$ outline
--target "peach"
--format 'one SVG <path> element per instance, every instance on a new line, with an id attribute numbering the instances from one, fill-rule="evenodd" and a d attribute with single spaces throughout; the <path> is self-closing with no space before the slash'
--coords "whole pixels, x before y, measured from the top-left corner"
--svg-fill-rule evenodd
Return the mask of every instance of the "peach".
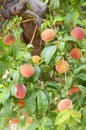
<path id="1" fill-rule="evenodd" d="M 19 84 L 15 85 L 15 86 L 17 90 L 15 96 L 16 98 L 21 99 L 22 99 L 26 96 L 27 90 L 26 86 L 22 84 Z"/>
<path id="2" fill-rule="evenodd" d="M 72 101 L 69 99 L 65 99 L 61 100 L 58 104 L 58 110 L 61 111 L 68 109 L 71 109 L 72 107 Z"/>
<path id="3" fill-rule="evenodd" d="M 34 67 L 30 64 L 27 63 L 23 65 L 20 67 L 20 72 L 23 76 L 27 78 L 32 76 L 34 73 Z"/>
<path id="4" fill-rule="evenodd" d="M 15 124 L 19 123 L 19 119 L 17 118 L 12 118 L 11 121 L 11 123 Z"/>
<path id="5" fill-rule="evenodd" d="M 60 60 L 58 64 L 56 66 L 56 71 L 58 71 L 60 73 L 64 73 L 69 70 L 69 63 L 68 65 L 67 61 L 63 60 Z"/>
<path id="6" fill-rule="evenodd" d="M 4 38 L 4 43 L 9 46 L 14 44 L 15 42 L 15 36 L 14 38 L 13 34 L 7 34 Z"/>
<path id="7" fill-rule="evenodd" d="M 76 86 L 72 87 L 74 88 L 71 88 L 68 94 L 69 96 L 70 94 L 70 96 L 74 94 L 74 93 L 81 92 L 80 88 Z"/>
<path id="8" fill-rule="evenodd" d="M 49 42 L 53 40 L 54 40 L 54 39 L 56 36 L 56 34 L 54 30 L 52 29 L 47 29 L 43 31 L 41 35 L 41 39 L 45 42 Z"/>
<path id="9" fill-rule="evenodd" d="M 84 32 L 82 28 L 80 27 L 76 27 L 74 28 L 73 28 L 70 34 L 72 34 L 70 35 L 74 37 L 79 41 L 83 40 L 84 36 Z"/>
<path id="10" fill-rule="evenodd" d="M 77 60 L 78 60 L 82 57 L 82 53 L 80 49 L 78 48 L 73 48 L 70 53 L 71 57 Z"/>
<path id="11" fill-rule="evenodd" d="M 18 102 L 21 107 L 23 107 L 25 105 L 25 101 L 21 99 L 18 101 Z"/>
<path id="12" fill-rule="evenodd" d="M 32 59 L 33 63 L 38 64 L 41 58 L 39 57 L 41 56 L 35 55 L 31 57 L 33 58 Z"/>

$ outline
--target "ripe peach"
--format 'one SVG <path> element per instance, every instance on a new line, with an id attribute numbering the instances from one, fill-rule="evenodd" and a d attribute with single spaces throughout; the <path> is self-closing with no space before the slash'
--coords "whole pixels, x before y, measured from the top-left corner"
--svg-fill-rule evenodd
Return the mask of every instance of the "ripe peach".
<path id="1" fill-rule="evenodd" d="M 23 76 L 27 78 L 32 76 L 34 73 L 34 69 L 32 65 L 27 63 L 23 65 L 20 67 L 20 72 Z"/>
<path id="2" fill-rule="evenodd" d="M 38 64 L 41 58 L 39 57 L 41 56 L 35 55 L 31 57 L 33 58 L 32 59 L 33 63 Z"/>
<path id="3" fill-rule="evenodd" d="M 21 99 L 18 101 L 18 102 L 21 107 L 23 107 L 25 105 L 25 101 Z"/>
<path id="4" fill-rule="evenodd" d="M 68 94 L 69 96 L 70 94 L 70 96 L 74 94 L 74 93 L 81 92 L 80 88 L 76 86 L 72 87 L 74 88 L 71 88 Z"/>
<path id="5" fill-rule="evenodd" d="M 68 109 L 71 109 L 72 107 L 72 101 L 69 99 L 65 99 L 61 100 L 58 104 L 58 110 L 60 111 Z"/>
<path id="6" fill-rule="evenodd" d="M 74 28 L 73 28 L 70 34 L 72 34 L 70 35 L 74 37 L 79 41 L 83 40 L 84 36 L 84 32 L 82 28 L 80 27 L 76 27 Z"/>
<path id="7" fill-rule="evenodd" d="M 12 118 L 11 121 L 11 123 L 15 124 L 19 123 L 19 119 L 17 118 Z"/>
<path id="8" fill-rule="evenodd" d="M 56 34 L 54 30 L 52 29 L 47 29 L 43 31 L 41 35 L 41 39 L 46 42 L 48 42 L 54 40 L 54 39 L 56 36 Z"/>
<path id="9" fill-rule="evenodd" d="M 56 66 L 56 71 L 58 71 L 60 73 L 64 73 L 69 70 L 69 63 L 68 65 L 67 61 L 63 60 L 60 60 L 58 64 Z"/>
<path id="10" fill-rule="evenodd" d="M 7 34 L 4 38 L 4 43 L 9 46 L 15 44 L 15 36 L 14 38 L 13 34 Z"/>
<path id="11" fill-rule="evenodd" d="M 73 48 L 70 53 L 71 57 L 77 60 L 78 60 L 82 57 L 82 53 L 80 49 L 78 48 Z"/>
<path id="12" fill-rule="evenodd" d="M 16 98 L 21 99 L 22 99 L 26 96 L 27 90 L 26 86 L 22 84 L 19 84 L 15 85 L 15 86 L 17 90 L 17 91 L 15 95 Z"/>

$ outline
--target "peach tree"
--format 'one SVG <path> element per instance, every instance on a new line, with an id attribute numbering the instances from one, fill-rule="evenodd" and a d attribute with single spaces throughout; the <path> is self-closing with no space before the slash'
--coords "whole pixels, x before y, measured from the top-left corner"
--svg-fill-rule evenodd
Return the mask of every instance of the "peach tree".
<path id="1" fill-rule="evenodd" d="M 6 130 L 10 128 L 10 124 L 17 124 L 17 129 L 25 127 L 25 130 L 86 130 L 86 58 L 86 18 L 85 7 L 86 3 L 85 0 L 53 0 L 47 1 L 49 0 L 44 0 L 48 7 L 45 17 L 40 19 L 41 23 L 38 27 L 35 23 L 35 27 L 32 32 L 28 26 L 28 24 L 33 25 L 32 28 L 34 27 L 33 21 L 35 21 L 33 17 L 29 17 L 28 19 L 24 19 L 21 15 L 14 16 L 10 19 L 6 19 L 3 24 L 0 36 L 0 126 L 1 130 Z M 24 30 L 28 28 L 29 30 L 24 35 Z M 32 24 L 26 22 L 28 21 L 32 21 Z M 0 6 L 1 10 L 5 6 Z M 3 21 L 2 16 L 0 21 Z M 26 24 L 21 26 L 22 23 Z M 32 37 L 29 39 L 28 37 Z"/>

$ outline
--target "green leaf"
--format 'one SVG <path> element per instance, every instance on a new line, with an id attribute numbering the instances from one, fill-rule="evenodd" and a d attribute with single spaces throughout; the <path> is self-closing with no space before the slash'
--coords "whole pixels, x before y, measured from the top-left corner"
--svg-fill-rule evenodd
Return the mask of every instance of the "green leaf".
<path id="1" fill-rule="evenodd" d="M 19 73 L 16 71 L 14 71 L 12 75 L 13 81 L 14 83 L 18 83 L 19 81 Z"/>
<path id="2" fill-rule="evenodd" d="M 69 119 L 71 115 L 71 111 L 69 110 L 64 110 L 60 112 L 57 116 L 55 121 L 55 125 L 60 125 L 64 123 L 65 121 Z"/>
<path id="3" fill-rule="evenodd" d="M 55 9 L 59 8 L 60 4 L 60 0 L 55 1 L 57 0 L 51 0 L 51 4 L 55 5 L 54 6 L 54 10 Z"/>
<path id="4" fill-rule="evenodd" d="M 27 98 L 25 107 L 26 111 L 30 114 L 28 115 L 32 115 L 32 113 L 34 113 L 36 109 L 36 91 L 35 90 L 30 94 L 28 95 L 30 96 Z"/>
<path id="5" fill-rule="evenodd" d="M 43 117 L 41 121 L 39 122 L 42 123 L 45 129 L 45 130 L 49 130 L 52 126 L 53 125 L 53 121 L 49 118 L 47 117 Z"/>
<path id="6" fill-rule="evenodd" d="M 27 45 L 27 48 L 33 48 L 33 45 L 31 43 Z"/>
<path id="7" fill-rule="evenodd" d="M 35 69 L 35 73 L 33 77 L 34 81 L 37 81 L 40 75 L 41 70 L 39 66 L 37 65 L 34 66 Z"/>
<path id="8" fill-rule="evenodd" d="M 70 12 L 72 13 L 67 13 L 65 18 L 65 22 L 66 24 L 70 23 L 73 17 L 74 13 L 75 12 Z"/>
<path id="9" fill-rule="evenodd" d="M 70 75 L 68 75 L 67 78 L 67 82 L 68 88 L 70 88 L 72 84 L 73 81 L 73 77 Z"/>
<path id="10" fill-rule="evenodd" d="M 81 113 L 77 112 L 79 111 L 72 110 L 72 114 L 71 115 L 74 119 L 76 122 L 80 123 L 81 121 Z"/>
<path id="11" fill-rule="evenodd" d="M 86 74 L 82 73 L 78 73 L 80 74 L 76 75 L 76 77 L 84 81 L 86 81 Z"/>
<path id="12" fill-rule="evenodd" d="M 4 103 L 6 99 L 7 100 L 8 99 L 10 95 L 10 91 L 9 88 L 6 87 L 2 84 L 0 84 L 0 103 Z"/>
<path id="13" fill-rule="evenodd" d="M 39 123 L 38 122 L 34 122 L 27 130 L 35 130 L 39 127 Z"/>
<path id="14" fill-rule="evenodd" d="M 50 62 L 50 61 L 55 53 L 57 48 L 56 45 L 52 45 L 52 46 L 45 47 L 41 54 L 41 57 L 44 58 L 46 63 L 49 64 Z"/>
<path id="15" fill-rule="evenodd" d="M 83 126 L 86 125 L 86 108 L 82 108 L 81 112 L 82 110 L 82 116 L 83 114 L 82 119 L 82 124 Z"/>
<path id="16" fill-rule="evenodd" d="M 81 85 L 77 85 L 84 94 L 86 93 L 86 87 Z"/>
<path id="17" fill-rule="evenodd" d="M 60 90 L 59 85 L 55 82 L 49 81 L 48 83 L 48 80 L 45 84 L 46 87 L 49 88 L 56 90 L 59 92 L 60 92 Z"/>
<path id="18" fill-rule="evenodd" d="M 74 37 L 66 35 L 65 35 L 63 39 L 65 41 L 77 41 Z"/>
<path id="19" fill-rule="evenodd" d="M 37 94 L 37 107 L 39 112 L 41 113 L 45 113 L 47 111 L 48 107 L 48 100 L 46 96 L 46 95 L 43 90 L 39 90 Z"/>
<path id="20" fill-rule="evenodd" d="M 29 62 L 31 59 L 31 54 L 28 52 L 24 54 L 24 60 L 25 62 Z"/>
<path id="21" fill-rule="evenodd" d="M 68 124 L 69 127 L 76 126 L 77 124 L 77 123 L 74 117 L 71 116 L 67 122 L 65 123 Z"/>
<path id="22" fill-rule="evenodd" d="M 65 130 L 66 129 L 66 125 L 61 125 L 63 124 L 59 125 L 57 130 Z"/>
<path id="23" fill-rule="evenodd" d="M 74 73 L 76 74 L 82 70 L 86 70 L 86 65 L 82 65 L 76 69 L 74 69 Z"/>
<path id="24" fill-rule="evenodd" d="M 65 42 L 60 42 L 60 46 L 59 47 L 60 51 L 63 51 L 65 47 Z"/>
<path id="25" fill-rule="evenodd" d="M 8 117 L 12 116 L 12 110 L 13 104 L 12 106 L 13 100 L 11 98 L 10 100 L 5 102 L 3 106 L 4 106 L 0 111 L 0 116 L 1 114 L 0 118 L 1 116 L 0 121 L 3 117 L 7 117 L 8 115 Z"/>
<path id="26" fill-rule="evenodd" d="M 19 125 L 22 127 L 24 127 L 26 123 L 24 115 L 23 117 L 22 115 L 19 119 Z"/>
<path id="27" fill-rule="evenodd" d="M 5 73 L 8 68 L 8 67 L 4 62 L 0 61 L 0 77 L 2 77 Z"/>
<path id="28" fill-rule="evenodd" d="M 10 84 L 10 87 L 11 93 L 14 97 L 15 96 L 17 92 L 17 89 L 14 84 Z"/>

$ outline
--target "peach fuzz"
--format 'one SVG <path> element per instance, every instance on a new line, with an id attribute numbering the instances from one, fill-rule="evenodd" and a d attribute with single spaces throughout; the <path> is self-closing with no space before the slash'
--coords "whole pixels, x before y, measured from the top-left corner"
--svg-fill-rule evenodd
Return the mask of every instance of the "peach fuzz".
<path id="1" fill-rule="evenodd" d="M 54 30 L 52 29 L 47 29 L 43 31 L 41 35 L 41 39 L 45 42 L 49 42 L 53 40 L 54 40 L 54 39 L 56 36 L 56 34 Z"/>
<path id="2" fill-rule="evenodd" d="M 14 43 L 15 45 L 15 38 L 13 34 L 7 34 L 4 38 L 4 43 L 9 46 L 13 45 Z"/>
<path id="3" fill-rule="evenodd" d="M 82 53 L 80 49 L 78 48 L 73 48 L 70 53 L 71 57 L 77 60 L 78 60 L 82 57 Z"/>
<path id="4" fill-rule="evenodd" d="M 22 84 L 16 84 L 15 86 L 17 90 L 15 96 L 16 98 L 21 99 L 22 99 L 26 96 L 27 90 L 26 86 Z"/>
<path id="5" fill-rule="evenodd" d="M 64 73 L 69 70 L 69 63 L 68 65 L 67 61 L 63 60 L 60 60 L 56 66 L 56 71 L 58 71 L 60 73 Z"/>
<path id="6" fill-rule="evenodd" d="M 24 77 L 29 78 L 27 77 L 31 77 L 34 73 L 34 67 L 30 64 L 27 63 L 25 64 L 20 67 L 20 72 L 23 76 Z"/>
<path id="7" fill-rule="evenodd" d="M 76 27 L 74 28 L 73 28 L 70 34 L 72 35 L 70 36 L 72 36 L 78 40 L 79 41 L 83 40 L 84 36 L 84 32 L 82 28 L 80 27 Z"/>
<path id="8" fill-rule="evenodd" d="M 61 111 L 68 109 L 71 109 L 72 107 L 72 101 L 69 99 L 65 99 L 61 100 L 58 104 L 58 110 Z"/>

